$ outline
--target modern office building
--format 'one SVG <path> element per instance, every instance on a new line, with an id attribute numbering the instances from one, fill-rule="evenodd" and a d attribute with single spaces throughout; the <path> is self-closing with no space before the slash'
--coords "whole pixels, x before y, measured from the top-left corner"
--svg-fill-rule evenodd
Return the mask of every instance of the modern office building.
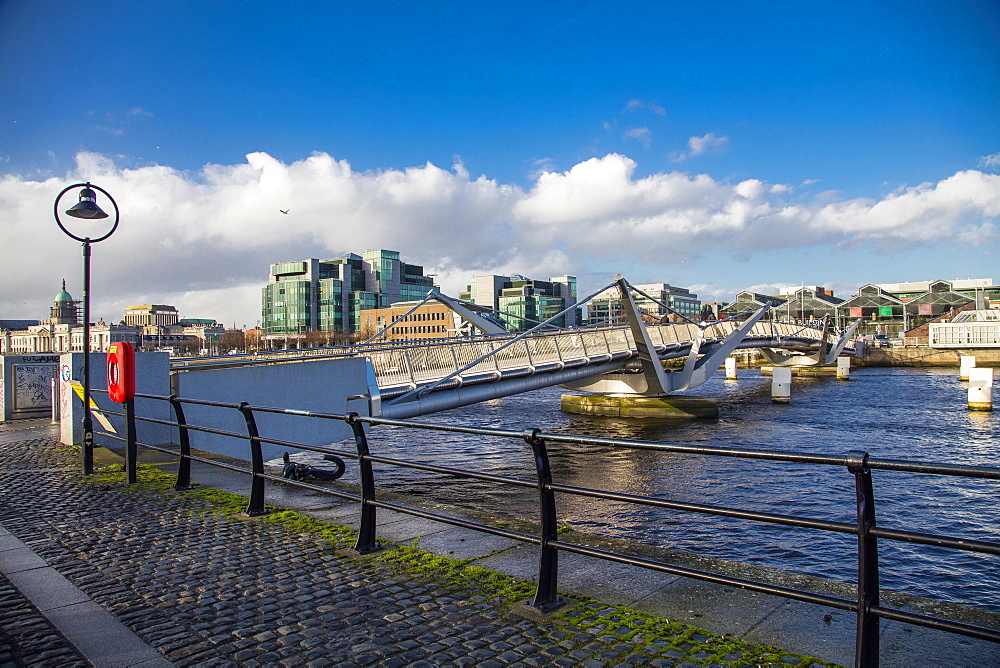
<path id="1" fill-rule="evenodd" d="M 668 322 L 682 321 L 686 318 L 698 322 L 701 318 L 701 302 L 697 295 L 686 289 L 663 283 L 633 286 L 647 296 L 633 293 L 633 299 L 636 304 L 649 319 Z M 617 288 L 611 288 L 602 292 L 592 299 L 588 307 L 587 324 L 600 324 L 618 321 L 622 316 L 621 298 Z"/>
<path id="2" fill-rule="evenodd" d="M 262 290 L 262 338 L 268 342 L 288 342 L 304 340 L 307 332 L 356 332 L 361 330 L 361 310 L 383 308 L 397 302 L 422 299 L 434 285 L 432 277 L 423 275 L 423 267 L 402 262 L 397 251 L 380 249 L 329 260 L 309 259 L 301 261 L 271 264 L 269 282 Z"/>
<path id="3" fill-rule="evenodd" d="M 575 305 L 577 298 L 577 280 L 575 276 L 554 277 L 544 281 L 529 278 L 519 275 L 503 276 L 495 275 L 473 276 L 465 291 L 459 293 L 459 299 L 498 311 L 507 324 L 508 331 L 525 331 Z M 579 321 L 577 309 L 571 309 L 551 323 L 554 327 L 575 327 Z"/>

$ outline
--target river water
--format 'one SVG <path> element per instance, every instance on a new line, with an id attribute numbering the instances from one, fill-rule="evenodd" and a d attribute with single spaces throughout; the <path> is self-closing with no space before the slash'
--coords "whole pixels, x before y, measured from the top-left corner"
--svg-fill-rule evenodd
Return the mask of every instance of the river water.
<path id="1" fill-rule="evenodd" d="M 826 378 L 794 378 L 791 404 L 773 404 L 770 398 L 770 378 L 741 368 L 739 380 L 725 380 L 721 371 L 691 394 L 718 399 L 720 418 L 692 420 L 624 419 L 566 414 L 559 409 L 560 388 L 550 388 L 427 416 L 414 421 L 515 430 L 537 428 L 551 432 L 701 445 L 748 447 L 775 451 L 838 454 L 864 449 L 873 456 L 921 461 L 995 466 L 1000 456 L 1000 414 L 967 411 L 967 385 L 959 380 L 957 369 L 853 369 L 849 381 Z M 548 448 L 556 482 L 688 502 L 849 522 L 855 522 L 854 481 L 844 468 L 786 464 L 598 446 L 551 443 Z M 856 537 L 557 495 L 559 519 L 576 528 L 608 536 L 850 582 L 856 577 Z M 1000 542 L 1000 482 L 877 471 L 873 472 L 878 525 Z M 893 590 L 955 601 L 1000 611 L 1000 558 L 884 540 L 879 540 L 882 587 Z M 378 427 L 369 430 L 371 453 L 533 479 L 534 471 L 530 448 L 522 440 Z M 462 506 L 535 518 L 538 495 L 530 490 L 496 488 L 493 484 L 394 468 L 375 469 L 379 488 L 435 499 Z M 351 466 L 344 480 L 357 480 Z"/>

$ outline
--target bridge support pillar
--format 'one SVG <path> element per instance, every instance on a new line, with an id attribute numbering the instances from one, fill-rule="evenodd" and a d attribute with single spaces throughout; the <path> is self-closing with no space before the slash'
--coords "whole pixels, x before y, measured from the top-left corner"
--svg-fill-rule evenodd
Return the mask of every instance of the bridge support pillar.
<path id="1" fill-rule="evenodd" d="M 975 356 L 968 356 L 962 355 L 960 358 L 960 380 L 969 380 L 970 376 L 970 369 L 976 368 L 977 361 Z"/>
<path id="2" fill-rule="evenodd" d="M 732 357 L 727 357 L 725 361 L 725 367 L 726 379 L 737 379 L 737 362 L 736 358 Z"/>
<path id="3" fill-rule="evenodd" d="M 850 373 L 850 358 L 845 356 L 837 358 L 837 367 L 836 378 L 845 380 L 849 379 Z"/>
<path id="4" fill-rule="evenodd" d="M 776 366 L 772 370 L 772 385 L 771 390 L 772 402 L 777 403 L 790 403 L 791 399 L 791 392 L 792 372 L 790 367 Z"/>
<path id="5" fill-rule="evenodd" d="M 562 411 L 573 413 L 635 418 L 634 417 L 687 419 L 691 418 L 718 417 L 719 413 L 718 404 L 714 399 L 679 395 L 666 395 L 654 396 L 642 395 L 564 394 L 561 401 Z"/>

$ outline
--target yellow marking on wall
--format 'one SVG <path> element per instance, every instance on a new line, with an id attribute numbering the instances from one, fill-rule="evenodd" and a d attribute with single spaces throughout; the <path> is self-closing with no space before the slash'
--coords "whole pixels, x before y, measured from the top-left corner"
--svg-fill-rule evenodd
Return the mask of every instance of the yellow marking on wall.
<path id="1" fill-rule="evenodd" d="M 106 431 L 113 433 L 117 432 L 108 418 L 100 410 L 92 396 L 89 401 L 92 414 Z M 81 401 L 83 401 L 83 386 L 79 381 L 73 380 L 69 383 Z"/>

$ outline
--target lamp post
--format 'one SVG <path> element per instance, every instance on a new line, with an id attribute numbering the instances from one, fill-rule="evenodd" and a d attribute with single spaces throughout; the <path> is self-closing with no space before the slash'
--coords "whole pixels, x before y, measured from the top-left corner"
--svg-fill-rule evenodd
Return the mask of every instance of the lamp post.
<path id="1" fill-rule="evenodd" d="M 83 416 L 81 423 L 83 434 L 83 474 L 88 475 L 93 473 L 93 430 L 90 403 L 90 270 L 91 244 L 105 240 L 113 234 L 120 220 L 119 209 L 115 201 L 108 192 L 88 182 L 71 185 L 63 189 L 56 198 L 54 205 L 54 215 L 59 228 L 69 237 L 82 243 L 83 251 L 83 364 Z M 79 202 L 65 211 L 65 215 L 84 220 L 97 220 L 109 218 L 109 214 L 105 213 L 98 205 L 95 190 L 104 194 L 114 207 L 114 220 L 109 230 L 101 236 L 78 236 L 65 227 L 60 218 L 59 202 L 66 193 L 80 187 Z"/>

